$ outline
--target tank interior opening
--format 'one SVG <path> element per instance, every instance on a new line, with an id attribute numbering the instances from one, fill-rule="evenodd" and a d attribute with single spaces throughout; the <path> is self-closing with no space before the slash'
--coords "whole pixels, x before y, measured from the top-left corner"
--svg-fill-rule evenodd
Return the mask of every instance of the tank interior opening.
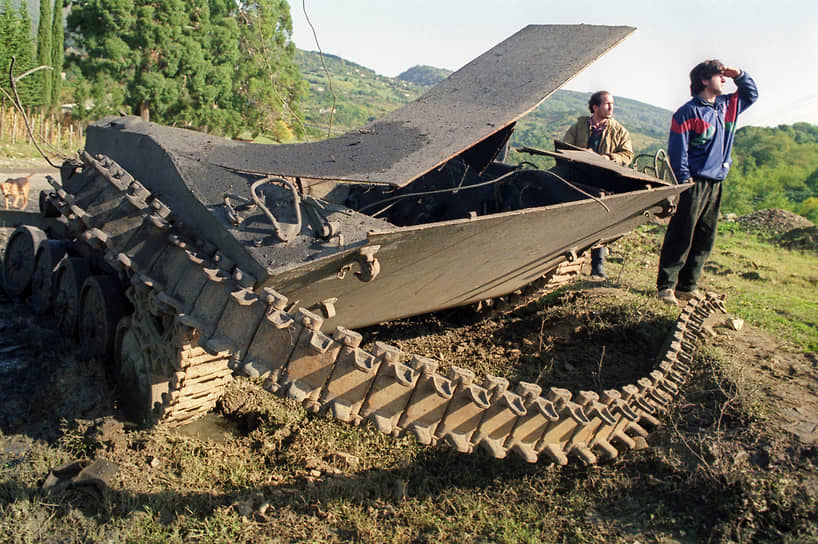
<path id="1" fill-rule="evenodd" d="M 342 204 L 358 212 L 385 220 L 397 226 L 409 226 L 546 206 L 580 200 L 602 198 L 608 195 L 649 188 L 658 185 L 645 180 L 643 175 L 638 179 L 630 179 L 627 173 L 636 171 L 621 167 L 612 168 L 608 165 L 599 165 L 591 161 L 557 159 L 556 167 L 541 171 L 529 163 L 511 164 L 492 161 L 481 171 L 476 170 L 466 158 L 458 156 L 402 188 L 379 185 L 349 185 L 345 187 Z"/>

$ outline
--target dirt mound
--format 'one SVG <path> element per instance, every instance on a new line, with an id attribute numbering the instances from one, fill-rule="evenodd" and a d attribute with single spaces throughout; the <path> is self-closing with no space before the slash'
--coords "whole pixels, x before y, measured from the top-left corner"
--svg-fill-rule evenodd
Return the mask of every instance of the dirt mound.
<path id="1" fill-rule="evenodd" d="M 783 247 L 790 249 L 795 249 L 809 251 L 818 252 L 818 227 L 812 226 L 813 227 L 796 228 L 779 235 L 775 241 Z"/>
<path id="2" fill-rule="evenodd" d="M 767 231 L 773 234 L 780 234 L 788 232 L 794 229 L 798 229 L 814 227 L 813 223 L 807 219 L 799 215 L 789 211 L 781 209 L 766 209 L 756 211 L 752 213 L 738 218 L 736 221 L 746 227 Z"/>

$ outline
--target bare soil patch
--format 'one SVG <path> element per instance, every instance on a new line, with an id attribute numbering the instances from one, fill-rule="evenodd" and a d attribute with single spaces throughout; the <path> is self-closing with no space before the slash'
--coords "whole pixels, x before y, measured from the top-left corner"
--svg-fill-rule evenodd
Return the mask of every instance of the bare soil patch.
<path id="1" fill-rule="evenodd" d="M 783 247 L 790 249 L 818 252 L 818 227 L 813 226 L 811 227 L 795 228 L 783 233 L 776 238 L 777 243 Z"/>
<path id="2" fill-rule="evenodd" d="M 29 173 L 47 173 L 56 172 L 56 169 L 52 168 L 43 158 L 18 158 L 0 157 L 0 175 L 22 172 Z"/>
<path id="3" fill-rule="evenodd" d="M 787 210 L 777 209 L 767 209 L 765 210 L 760 210 L 738 218 L 737 222 L 744 226 L 774 234 L 781 234 L 799 228 L 807 228 L 814 227 L 813 223 L 807 219 L 799 215 Z"/>

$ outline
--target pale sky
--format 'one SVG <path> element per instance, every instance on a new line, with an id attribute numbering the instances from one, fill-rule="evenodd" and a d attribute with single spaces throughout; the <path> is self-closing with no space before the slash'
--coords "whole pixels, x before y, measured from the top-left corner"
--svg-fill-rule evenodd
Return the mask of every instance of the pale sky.
<path id="1" fill-rule="evenodd" d="M 581 91 L 609 90 L 615 95 L 674 110 L 689 98 L 689 70 L 700 61 L 715 58 L 749 72 L 758 84 L 760 99 L 739 118 L 739 125 L 773 126 L 803 121 L 818 124 L 818 0 L 677 0 L 673 1 L 621 0 L 610 2 L 574 0 L 289 0 L 293 19 L 293 40 L 299 49 L 318 50 L 304 14 L 304 7 L 317 32 L 320 49 L 392 77 L 417 64 L 456 70 L 528 24 L 594 24 L 634 26 L 637 31 L 570 82 L 563 88 Z"/>

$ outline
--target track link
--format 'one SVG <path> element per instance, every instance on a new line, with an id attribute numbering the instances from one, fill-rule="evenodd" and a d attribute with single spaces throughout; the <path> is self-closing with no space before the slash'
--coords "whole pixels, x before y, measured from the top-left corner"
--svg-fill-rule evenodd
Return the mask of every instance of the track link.
<path id="1" fill-rule="evenodd" d="M 658 425 L 660 414 L 668 407 L 691 371 L 694 342 L 710 312 L 724 310 L 723 300 L 714 294 L 690 301 L 677 320 L 669 347 L 654 370 L 633 384 L 599 393 L 552 387 L 545 391 L 537 384 L 523 382 L 513 385 L 498 376 L 476 377 L 471 370 L 455 367 L 442 375 L 438 361 L 402 352 L 393 346 L 378 341 L 370 351 L 360 349 L 362 335 L 339 326 L 330 336 L 320 331 L 323 318 L 305 309 L 287 313 L 287 297 L 269 288 L 254 291 L 255 280 L 204 241 L 187 235 L 169 208 L 111 160 L 82 153 L 83 168 L 62 184 L 50 179 L 56 193 L 50 198 L 77 237 L 98 250 L 132 285 L 126 292 L 135 309 L 127 324 L 140 330 L 135 339 L 148 348 L 154 380 L 153 420 L 173 426 L 191 421 L 213 408 L 233 372 L 263 378 L 266 390 L 298 400 L 311 412 L 329 413 L 338 420 L 355 424 L 369 421 L 382 433 L 413 432 L 423 444 L 444 443 L 465 454 L 482 448 L 498 459 L 514 453 L 533 463 L 544 457 L 562 466 L 573 456 L 590 465 L 644 444 L 648 428 Z M 529 290 L 537 294 L 561 286 L 577 274 L 582 263 L 578 261 L 557 268 Z"/>

